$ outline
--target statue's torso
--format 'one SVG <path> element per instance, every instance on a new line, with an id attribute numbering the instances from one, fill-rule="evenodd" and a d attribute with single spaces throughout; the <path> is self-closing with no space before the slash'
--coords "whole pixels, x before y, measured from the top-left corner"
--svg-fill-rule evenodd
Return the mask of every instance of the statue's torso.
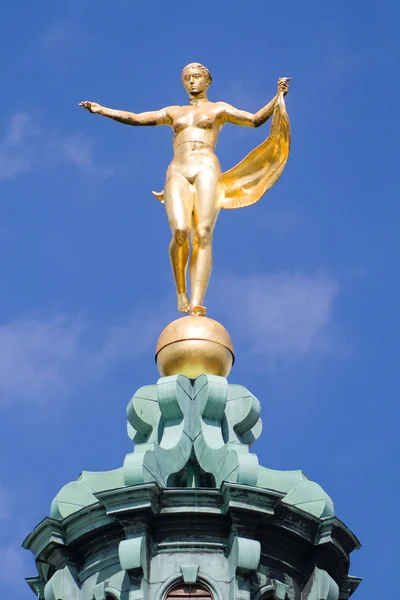
<path id="1" fill-rule="evenodd" d="M 193 152 L 203 154 L 214 154 L 219 132 L 223 124 L 221 117 L 222 111 L 219 103 L 206 102 L 194 106 L 190 105 L 179 107 L 179 106 L 171 108 L 172 126 L 174 132 L 173 145 L 175 158 L 181 160 L 190 159 Z"/>

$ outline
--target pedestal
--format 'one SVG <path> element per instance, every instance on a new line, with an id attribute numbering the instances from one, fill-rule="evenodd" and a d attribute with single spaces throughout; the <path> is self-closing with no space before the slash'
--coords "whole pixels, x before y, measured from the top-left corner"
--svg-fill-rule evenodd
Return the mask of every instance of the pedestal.
<path id="1" fill-rule="evenodd" d="M 27 580 L 37 597 L 48 600 L 182 600 L 187 597 L 199 600 L 261 600 L 268 598 L 299 600 L 347 600 L 358 586 L 360 580 L 349 576 L 349 554 L 360 545 L 356 538 L 335 515 L 332 501 L 319 485 L 309 480 L 302 471 L 277 471 L 260 466 L 256 455 L 250 452 L 251 443 L 261 435 L 260 403 L 245 386 L 229 384 L 226 378 L 234 359 L 233 348 L 229 335 L 221 325 L 204 317 L 185 317 L 167 327 L 160 337 L 156 351 L 156 359 L 162 376 L 156 384 L 142 387 L 134 395 L 127 407 L 128 432 L 135 445 L 120 468 L 106 472 L 83 472 L 79 478 L 63 487 L 52 503 L 50 513 L 25 540 L 24 546 L 35 554 L 38 575 Z M 206 364 L 212 373 L 200 373 Z"/>

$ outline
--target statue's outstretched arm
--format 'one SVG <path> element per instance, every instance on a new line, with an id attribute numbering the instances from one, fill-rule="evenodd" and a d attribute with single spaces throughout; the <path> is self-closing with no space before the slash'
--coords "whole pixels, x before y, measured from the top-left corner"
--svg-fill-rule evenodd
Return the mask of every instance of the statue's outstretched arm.
<path id="1" fill-rule="evenodd" d="M 227 103 L 221 102 L 223 108 L 222 117 L 224 121 L 233 124 L 242 126 L 255 127 L 254 116 L 252 113 L 242 110 L 238 109 Z"/>
<path id="2" fill-rule="evenodd" d="M 92 113 L 102 115 L 124 124 L 135 126 L 144 126 L 167 125 L 171 125 L 171 118 L 168 113 L 167 109 L 156 111 L 145 112 L 137 114 L 131 112 L 112 109 L 104 107 L 94 102 L 85 101 L 78 104 Z"/>
<path id="3" fill-rule="evenodd" d="M 258 127 L 262 125 L 272 116 L 278 99 L 280 94 L 286 95 L 289 88 L 288 84 L 289 78 L 282 78 L 278 80 L 278 92 L 269 103 L 254 114 L 240 110 L 226 103 L 221 103 L 224 108 L 223 115 L 226 121 L 227 122 L 243 126 Z"/>

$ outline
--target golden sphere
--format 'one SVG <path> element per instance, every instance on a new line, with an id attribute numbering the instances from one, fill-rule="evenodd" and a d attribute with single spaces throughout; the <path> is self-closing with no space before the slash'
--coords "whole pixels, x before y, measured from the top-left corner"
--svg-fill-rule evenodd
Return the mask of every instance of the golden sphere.
<path id="1" fill-rule="evenodd" d="M 232 342 L 229 334 L 223 326 L 216 321 L 204 316 L 189 315 L 178 319 L 169 324 L 161 334 L 158 340 L 156 350 L 156 363 L 161 376 L 167 376 L 181 374 L 193 379 L 202 374 L 210 374 L 227 377 L 234 362 L 234 354 Z"/>

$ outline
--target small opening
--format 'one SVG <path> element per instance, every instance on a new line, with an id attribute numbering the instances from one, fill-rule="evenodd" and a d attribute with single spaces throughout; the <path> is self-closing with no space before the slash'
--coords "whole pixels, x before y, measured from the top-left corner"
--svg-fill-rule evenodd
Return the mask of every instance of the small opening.
<path id="1" fill-rule="evenodd" d="M 176 473 L 171 474 L 168 479 L 167 484 L 168 487 L 182 487 L 191 488 L 216 487 L 215 479 L 213 475 L 204 471 L 198 463 L 193 451 L 190 459 L 182 470 Z"/>
<path id="2" fill-rule="evenodd" d="M 170 589 L 166 597 L 167 600 L 186 600 L 189 598 L 203 600 L 213 600 L 213 596 L 209 590 L 206 586 L 196 583 L 197 584 L 186 584 L 182 582 L 176 585 Z"/>

